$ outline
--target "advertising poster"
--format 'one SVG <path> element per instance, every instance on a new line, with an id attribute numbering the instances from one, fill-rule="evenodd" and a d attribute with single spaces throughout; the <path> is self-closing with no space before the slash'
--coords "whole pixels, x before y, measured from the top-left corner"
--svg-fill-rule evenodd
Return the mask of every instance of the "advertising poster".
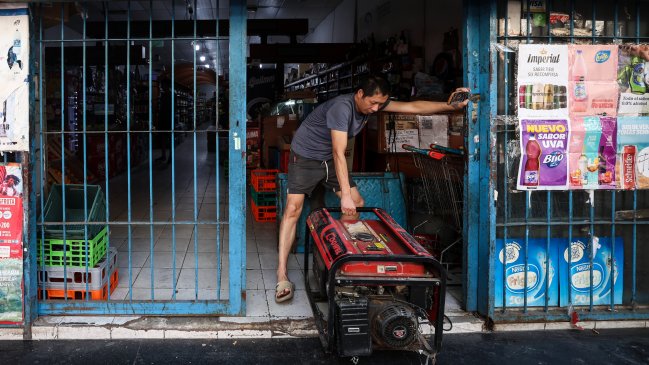
<path id="1" fill-rule="evenodd" d="M 0 85 L 3 85 L 0 89 L 0 151 L 29 151 L 29 86 L 28 82 L 29 68 L 29 26 L 28 11 L 24 4 L 17 8 L 6 6 L 0 8 L 0 29 L 4 29 L 0 37 Z"/>
<path id="2" fill-rule="evenodd" d="M 567 96 L 568 84 L 568 45 L 519 45 L 518 74 L 518 99 L 519 103 L 518 114 L 519 118 L 568 118 Z"/>
<path id="3" fill-rule="evenodd" d="M 641 189 L 645 189 L 649 188 L 649 117 L 618 117 L 617 160 L 616 169 L 616 173 L 619 177 L 617 187 L 624 190 Z"/>
<path id="4" fill-rule="evenodd" d="M 23 189 L 21 168 L 19 164 L 15 163 L 0 165 L 0 244 L 22 244 L 23 218 Z"/>
<path id="5" fill-rule="evenodd" d="M 619 92 L 617 83 L 618 45 L 569 45 L 569 106 L 571 118 L 586 115 L 590 116 L 599 115 L 616 116 Z"/>
<path id="6" fill-rule="evenodd" d="M 571 189 L 616 189 L 616 174 L 615 167 L 617 155 L 617 119 L 612 117 L 599 117 L 595 116 L 583 117 L 578 116 L 571 119 L 569 155 L 569 183 Z"/>
<path id="7" fill-rule="evenodd" d="M 591 295 L 591 270 L 592 272 L 592 283 L 593 305 L 606 305 L 611 303 L 611 292 L 615 293 L 613 299 L 615 304 L 622 304 L 624 263 L 624 247 L 622 237 L 617 237 L 614 241 L 608 237 L 594 237 L 592 241 L 587 238 L 574 238 L 569 247 L 566 240 L 562 240 L 560 254 L 559 268 L 560 306 L 579 305 L 590 305 Z M 590 261 L 592 251 L 592 271 Z M 569 293 L 569 283 L 571 292 Z"/>
<path id="8" fill-rule="evenodd" d="M 620 46 L 617 75 L 617 81 L 621 92 L 620 97 L 618 115 L 636 115 L 649 114 L 649 50 L 649 45 L 635 45 L 633 46 Z"/>
<path id="9" fill-rule="evenodd" d="M 519 166 L 517 189 L 522 190 L 557 190 L 566 189 L 568 172 L 568 156 L 569 128 L 568 121 L 564 119 L 556 120 L 534 119 L 520 119 L 521 158 Z"/>
<path id="10" fill-rule="evenodd" d="M 0 324 L 20 324 L 22 320 L 22 308 L 23 290 L 22 286 L 23 272 L 22 240 L 23 234 L 23 189 L 21 167 L 16 163 L 0 165 Z"/>
<path id="11" fill-rule="evenodd" d="M 23 268 L 22 245 L 9 245 L 0 243 L 0 324 L 21 324 L 23 320 L 23 289 L 22 285 L 23 277 Z"/>
<path id="12" fill-rule="evenodd" d="M 525 239 L 511 238 L 505 243 L 503 239 L 496 239 L 496 261 L 494 266 L 496 275 L 495 286 L 495 307 L 523 307 L 526 299 L 528 306 L 545 306 L 546 295 L 550 306 L 557 306 L 559 302 L 559 291 L 557 277 L 557 259 L 559 243 L 557 238 L 550 241 L 550 253 L 546 251 L 547 239 L 528 239 L 526 252 Z M 525 269 L 527 256 L 527 270 Z M 503 289 L 505 298 L 503 303 Z"/>

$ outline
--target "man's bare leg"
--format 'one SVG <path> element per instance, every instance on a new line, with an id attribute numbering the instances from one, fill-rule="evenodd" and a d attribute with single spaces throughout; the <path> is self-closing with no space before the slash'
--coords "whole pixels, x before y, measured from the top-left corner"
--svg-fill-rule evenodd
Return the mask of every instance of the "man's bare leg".
<path id="1" fill-rule="evenodd" d="M 357 188 L 358 187 L 352 187 L 351 190 L 351 196 L 354 203 L 357 208 L 360 208 L 364 206 L 364 200 L 360 194 L 360 193 Z M 341 214 L 341 220 L 358 220 L 360 216 L 360 213 L 356 212 L 356 214 L 352 215 Z M 335 193 L 337 194 L 340 199 L 341 196 L 341 192 L 339 191 Z"/>
<path id="2" fill-rule="evenodd" d="M 305 198 L 304 194 L 288 194 L 286 204 L 279 231 L 279 251 L 277 275 L 277 282 L 289 280 L 287 273 L 287 265 L 289 253 L 296 236 L 296 226 L 302 210 Z M 288 294 L 288 289 L 284 289 L 281 293 L 276 293 L 277 297 L 281 297 Z"/>

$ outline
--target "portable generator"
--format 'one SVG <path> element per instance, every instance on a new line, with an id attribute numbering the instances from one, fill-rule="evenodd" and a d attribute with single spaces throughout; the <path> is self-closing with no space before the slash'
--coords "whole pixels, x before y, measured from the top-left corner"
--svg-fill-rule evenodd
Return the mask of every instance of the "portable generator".
<path id="1" fill-rule="evenodd" d="M 340 208 L 322 208 L 313 211 L 307 218 L 304 267 L 305 284 L 322 345 L 327 352 L 333 352 L 342 357 L 365 356 L 371 355 L 373 350 L 398 350 L 415 351 L 432 356 L 441 350 L 446 284 L 446 272 L 440 263 L 382 209 L 376 208 L 358 208 L 359 213 L 372 213 L 377 219 L 365 220 L 337 220 L 329 213 L 340 212 Z M 434 334 L 425 334 L 422 328 L 425 324 L 434 328 Z M 313 286 L 310 281 L 310 269 L 312 273 Z"/>

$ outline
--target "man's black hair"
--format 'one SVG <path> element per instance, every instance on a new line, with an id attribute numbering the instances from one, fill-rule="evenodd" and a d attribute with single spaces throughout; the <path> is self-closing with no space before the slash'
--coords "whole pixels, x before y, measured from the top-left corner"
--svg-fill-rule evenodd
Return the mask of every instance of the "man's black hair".
<path id="1" fill-rule="evenodd" d="M 387 81 L 383 77 L 375 75 L 370 75 L 360 80 L 359 84 L 354 91 L 363 90 L 363 94 L 366 96 L 372 96 L 378 93 L 384 95 L 389 96 L 390 91 L 390 87 Z"/>

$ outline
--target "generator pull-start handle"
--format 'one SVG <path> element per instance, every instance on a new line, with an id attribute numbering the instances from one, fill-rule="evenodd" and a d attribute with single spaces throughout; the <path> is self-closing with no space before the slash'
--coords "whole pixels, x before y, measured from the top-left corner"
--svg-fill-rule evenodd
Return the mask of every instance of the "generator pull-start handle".
<path id="1" fill-rule="evenodd" d="M 375 209 L 377 208 L 369 207 L 357 207 L 356 210 L 358 212 L 375 212 Z M 342 212 L 340 207 L 326 207 L 325 209 L 330 212 Z"/>

